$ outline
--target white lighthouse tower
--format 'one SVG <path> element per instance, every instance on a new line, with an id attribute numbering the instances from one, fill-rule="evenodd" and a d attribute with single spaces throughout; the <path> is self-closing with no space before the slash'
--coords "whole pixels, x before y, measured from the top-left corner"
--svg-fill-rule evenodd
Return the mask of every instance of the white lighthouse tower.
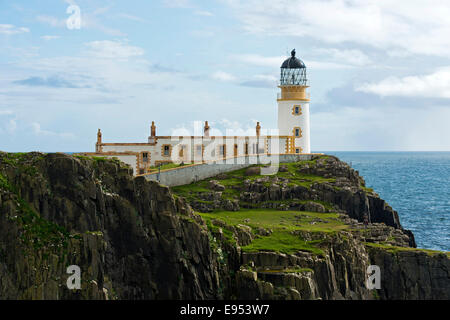
<path id="1" fill-rule="evenodd" d="M 281 93 L 278 94 L 278 123 L 279 135 L 288 137 L 284 152 L 287 153 L 311 153 L 310 142 L 310 117 L 309 110 L 310 94 L 306 91 L 309 86 L 306 76 L 306 66 L 301 60 L 295 57 L 295 48 L 291 53 L 291 57 L 285 60 L 281 66 L 281 72 L 280 83 Z"/>

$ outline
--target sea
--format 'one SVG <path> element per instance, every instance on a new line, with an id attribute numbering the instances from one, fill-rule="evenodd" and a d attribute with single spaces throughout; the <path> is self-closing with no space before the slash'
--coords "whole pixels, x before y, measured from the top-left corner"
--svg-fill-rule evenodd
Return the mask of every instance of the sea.
<path id="1" fill-rule="evenodd" d="M 398 212 L 402 226 L 406 229 L 410 229 L 414 233 L 417 246 L 422 248 L 446 251 L 450 251 L 450 152 L 354 152 L 320 151 L 326 154 L 335 155 L 341 160 L 346 162 L 359 172 L 366 182 L 366 186 L 374 189 L 392 208 Z"/>

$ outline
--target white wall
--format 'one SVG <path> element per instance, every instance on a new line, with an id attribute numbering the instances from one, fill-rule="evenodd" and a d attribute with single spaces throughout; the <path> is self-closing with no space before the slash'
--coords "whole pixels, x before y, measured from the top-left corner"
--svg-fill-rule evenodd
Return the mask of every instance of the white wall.
<path id="1" fill-rule="evenodd" d="M 311 160 L 313 155 L 299 154 L 299 155 L 291 154 L 287 155 L 265 155 L 234 158 L 234 163 L 218 161 L 215 163 L 209 163 L 193 165 L 179 168 L 162 171 L 159 175 L 159 182 L 164 185 L 169 186 L 175 186 L 188 184 L 215 176 L 219 174 L 236 170 L 250 166 L 257 163 L 266 164 L 272 163 L 275 169 L 274 173 L 276 173 L 278 168 L 278 163 L 296 162 L 302 160 Z M 152 173 L 144 176 L 147 180 L 158 181 L 158 173 Z"/>
<path id="2" fill-rule="evenodd" d="M 301 147 L 303 153 L 311 153 L 310 142 L 310 123 L 309 102 L 296 100 L 282 100 L 278 102 L 278 123 L 279 135 L 282 136 L 286 135 L 291 136 L 294 134 L 293 131 L 295 127 L 300 127 L 302 131 L 302 138 L 295 138 L 295 147 Z M 292 112 L 294 105 L 300 105 L 302 114 L 298 115 L 293 115 Z"/>
<path id="3" fill-rule="evenodd" d="M 139 168 L 137 168 L 137 157 L 140 157 L 140 152 L 148 152 L 150 157 L 149 165 L 154 166 L 157 161 L 166 161 L 178 163 L 182 162 L 187 163 L 199 163 L 203 160 L 195 155 L 195 145 L 204 145 L 204 152 L 203 161 L 211 161 L 224 158 L 230 158 L 234 157 L 234 145 L 237 144 L 238 148 L 238 156 L 245 156 L 245 144 L 248 143 L 249 147 L 248 154 L 256 154 L 256 145 L 259 144 L 260 153 L 264 153 L 267 151 L 270 153 L 281 154 L 285 153 L 286 143 L 286 138 L 277 138 L 279 137 L 268 138 L 265 136 L 261 136 L 258 141 L 255 137 L 251 137 L 203 138 L 205 139 L 187 137 L 178 139 L 176 138 L 158 138 L 156 146 L 141 144 L 143 145 L 103 145 L 103 152 L 131 152 L 138 153 L 138 155 L 106 155 L 98 154 L 109 158 L 116 157 L 125 163 L 130 164 L 133 169 L 135 174 L 139 174 Z M 162 146 L 166 144 L 171 145 L 172 149 L 171 156 L 162 156 Z M 182 144 L 187 146 L 187 155 L 182 159 L 179 158 L 179 152 Z M 226 152 L 225 156 L 219 154 L 219 146 L 224 144 L 226 145 Z M 214 156 L 210 155 L 214 149 Z"/>

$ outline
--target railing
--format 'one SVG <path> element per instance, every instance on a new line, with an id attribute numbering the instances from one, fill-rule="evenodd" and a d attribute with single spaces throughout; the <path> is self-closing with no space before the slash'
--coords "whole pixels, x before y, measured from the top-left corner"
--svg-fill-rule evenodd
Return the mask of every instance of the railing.
<path id="1" fill-rule="evenodd" d="M 302 92 L 289 92 L 285 93 L 277 93 L 277 99 L 290 100 L 295 100 L 300 99 L 309 100 L 310 98 L 310 93 Z"/>

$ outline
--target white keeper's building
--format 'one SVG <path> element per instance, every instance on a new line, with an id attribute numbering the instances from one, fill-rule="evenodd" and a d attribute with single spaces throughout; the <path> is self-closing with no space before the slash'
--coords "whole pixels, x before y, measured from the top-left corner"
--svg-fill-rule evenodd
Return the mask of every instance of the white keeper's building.
<path id="1" fill-rule="evenodd" d="M 278 106 L 278 135 L 260 135 L 261 129 L 260 122 L 257 123 L 254 136 L 210 136 L 210 128 L 206 120 L 203 129 L 203 136 L 157 136 L 155 123 L 152 122 L 148 141 L 140 143 L 109 143 L 103 142 L 100 128 L 97 134 L 97 140 L 94 153 L 80 153 L 83 155 L 90 156 L 115 157 L 128 164 L 133 168 L 136 175 L 147 174 L 160 164 L 173 163 L 200 163 L 258 154 L 278 154 L 311 153 L 310 140 L 310 115 L 309 110 L 310 96 L 307 90 L 309 86 L 306 75 L 306 65 L 296 57 L 293 49 L 290 57 L 281 64 L 281 73 L 279 85 L 280 91 L 277 98 Z"/>

